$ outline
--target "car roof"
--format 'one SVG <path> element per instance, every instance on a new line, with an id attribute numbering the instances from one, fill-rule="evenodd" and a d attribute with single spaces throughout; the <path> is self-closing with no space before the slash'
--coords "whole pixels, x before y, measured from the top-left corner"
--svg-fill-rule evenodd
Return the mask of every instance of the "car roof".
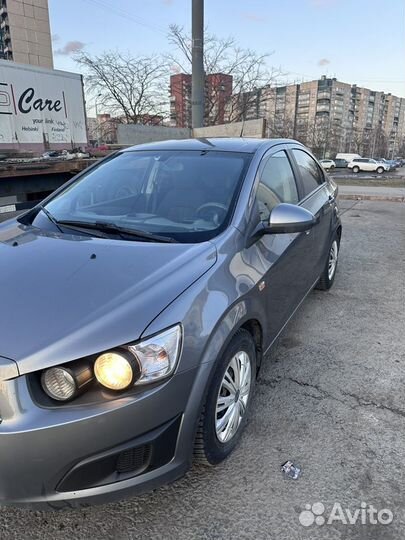
<path id="1" fill-rule="evenodd" d="M 212 150 L 226 152 L 237 152 L 254 153 L 260 148 L 269 148 L 276 145 L 286 143 L 292 143 L 302 145 L 296 141 L 288 139 L 270 139 L 248 138 L 227 138 L 202 138 L 178 140 L 168 140 L 156 142 L 137 145 L 126 149 L 123 151 L 160 150 L 186 150 L 207 151 Z"/>

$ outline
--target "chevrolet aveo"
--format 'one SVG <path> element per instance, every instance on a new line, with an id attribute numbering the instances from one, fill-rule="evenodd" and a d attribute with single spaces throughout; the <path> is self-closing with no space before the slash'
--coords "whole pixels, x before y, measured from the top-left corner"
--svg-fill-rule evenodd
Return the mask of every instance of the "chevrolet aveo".
<path id="1" fill-rule="evenodd" d="M 0 503 L 57 508 L 103 501 L 149 490 L 183 476 L 193 460 L 211 465 L 219 463 L 234 450 L 245 426 L 254 393 L 256 377 L 263 358 L 307 294 L 315 287 L 329 290 L 335 278 L 341 233 L 335 187 L 306 147 L 292 140 L 206 139 L 146 144 L 122 151 L 89 168 L 25 214 L 0 226 Z"/>

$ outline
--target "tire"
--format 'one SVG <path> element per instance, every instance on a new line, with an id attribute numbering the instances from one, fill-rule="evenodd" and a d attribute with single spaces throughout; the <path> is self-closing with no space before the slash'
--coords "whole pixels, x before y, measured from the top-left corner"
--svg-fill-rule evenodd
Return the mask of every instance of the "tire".
<path id="1" fill-rule="evenodd" d="M 194 461 L 199 464 L 208 465 L 216 465 L 229 456 L 237 445 L 240 439 L 248 417 L 255 386 L 256 372 L 256 349 L 254 341 L 248 330 L 240 329 L 231 340 L 224 353 L 218 362 L 206 396 L 205 403 L 199 421 L 194 446 Z M 233 399 L 229 388 L 237 365 L 241 369 L 243 393 L 239 387 Z M 221 428 L 219 423 L 228 413 L 228 419 Z M 217 411 L 217 405 L 223 406 L 223 410 Z M 243 374 L 246 378 L 246 384 L 243 384 Z M 226 373 L 228 381 L 224 380 Z"/>
<path id="2" fill-rule="evenodd" d="M 384 172 L 384 168 L 382 167 L 378 167 L 377 169 L 377 173 L 380 174 L 382 174 Z"/>
<path id="3" fill-rule="evenodd" d="M 360 168 L 357 166 L 356 166 L 352 168 L 353 173 L 357 173 L 356 174 L 360 172 Z"/>
<path id="4" fill-rule="evenodd" d="M 340 241 L 339 236 L 335 234 L 328 251 L 328 254 L 324 268 L 317 284 L 316 288 L 320 290 L 329 290 L 332 286 L 334 282 L 337 268 L 339 251 L 340 247 Z M 332 262 L 330 257 L 334 257 L 333 270 L 331 267 Z"/>

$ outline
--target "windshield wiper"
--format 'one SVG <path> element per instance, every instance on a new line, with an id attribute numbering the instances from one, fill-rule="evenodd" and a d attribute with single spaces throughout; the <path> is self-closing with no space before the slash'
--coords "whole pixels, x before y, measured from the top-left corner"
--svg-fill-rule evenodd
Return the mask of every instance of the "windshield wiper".
<path id="1" fill-rule="evenodd" d="M 69 227 L 79 227 L 85 229 L 89 229 L 106 233 L 115 233 L 122 237 L 129 236 L 143 240 L 166 243 L 173 243 L 177 242 L 174 238 L 155 234 L 136 229 L 122 227 L 114 224 L 115 223 L 97 222 L 91 222 L 68 220 L 59 220 L 56 224 Z"/>
<path id="2" fill-rule="evenodd" d="M 42 205 L 38 205 L 37 208 L 38 208 L 46 215 L 49 220 L 59 231 L 63 233 L 62 229 L 59 226 L 57 221 L 51 213 Z"/>

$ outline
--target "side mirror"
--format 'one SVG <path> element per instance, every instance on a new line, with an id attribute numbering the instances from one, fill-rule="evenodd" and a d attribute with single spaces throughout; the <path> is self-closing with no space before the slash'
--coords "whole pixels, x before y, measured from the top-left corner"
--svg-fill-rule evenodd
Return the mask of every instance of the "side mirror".
<path id="1" fill-rule="evenodd" d="M 273 208 L 270 214 L 269 222 L 265 229 L 265 234 L 288 233 L 295 233 L 307 231 L 316 223 L 316 218 L 311 212 L 299 206 L 286 203 L 282 203 Z"/>

